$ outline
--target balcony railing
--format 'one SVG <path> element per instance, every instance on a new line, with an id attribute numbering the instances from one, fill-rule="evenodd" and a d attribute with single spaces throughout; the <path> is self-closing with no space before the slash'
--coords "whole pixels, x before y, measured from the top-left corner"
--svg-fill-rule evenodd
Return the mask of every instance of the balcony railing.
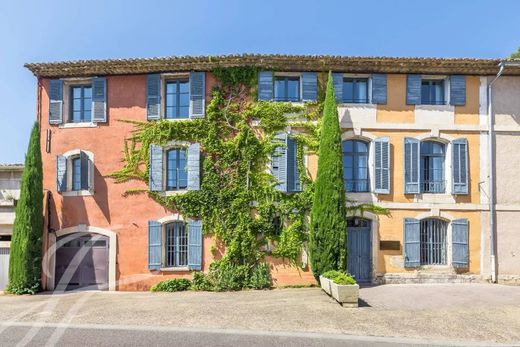
<path id="1" fill-rule="evenodd" d="M 425 180 L 421 182 L 421 191 L 424 193 L 444 193 L 445 191 L 446 181 L 444 180 Z"/>

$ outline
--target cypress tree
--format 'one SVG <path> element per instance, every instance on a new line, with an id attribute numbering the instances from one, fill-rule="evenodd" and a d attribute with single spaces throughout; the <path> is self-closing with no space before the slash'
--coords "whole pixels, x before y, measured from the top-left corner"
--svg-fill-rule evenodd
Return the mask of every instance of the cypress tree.
<path id="1" fill-rule="evenodd" d="M 33 294 L 40 289 L 41 275 L 43 212 L 42 159 L 41 157 L 39 125 L 36 121 L 32 130 L 27 153 L 25 159 L 25 164 L 21 180 L 20 198 L 17 204 L 11 244 L 9 274 L 9 282 L 7 291 L 16 294 Z"/>
<path id="2" fill-rule="evenodd" d="M 318 279 L 319 275 L 329 270 L 337 270 L 344 271 L 346 267 L 346 200 L 343 182 L 343 174 L 341 140 L 341 131 L 339 122 L 333 82 L 331 73 L 329 73 L 323 114 L 321 133 L 320 137 L 318 166 L 313 205 L 311 210 L 310 241 L 309 245 L 311 265 L 314 276 Z"/>

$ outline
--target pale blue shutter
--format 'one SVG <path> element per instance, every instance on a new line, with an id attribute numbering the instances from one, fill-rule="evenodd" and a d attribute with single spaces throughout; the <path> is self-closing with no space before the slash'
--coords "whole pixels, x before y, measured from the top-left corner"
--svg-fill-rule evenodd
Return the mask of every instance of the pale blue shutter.
<path id="1" fill-rule="evenodd" d="M 160 74 L 148 74 L 146 83 L 147 103 L 147 120 L 155 120 L 160 119 L 160 107 L 161 97 L 160 93 L 161 87 L 161 79 Z"/>
<path id="2" fill-rule="evenodd" d="M 287 191 L 296 192 L 301 190 L 300 183 L 298 166 L 297 153 L 297 142 L 288 136 L 287 141 Z"/>
<path id="3" fill-rule="evenodd" d="M 341 73 L 334 73 L 332 74 L 334 89 L 337 104 L 342 103 L 343 103 L 343 74 Z"/>
<path id="4" fill-rule="evenodd" d="M 191 72 L 189 79 L 190 91 L 190 95 L 189 112 L 190 118 L 204 118 L 205 112 L 205 72 Z"/>
<path id="5" fill-rule="evenodd" d="M 467 268 L 469 265 L 469 253 L 468 249 L 469 227 L 467 219 L 460 219 L 452 221 L 452 263 L 453 267 L 460 268 Z"/>
<path id="6" fill-rule="evenodd" d="M 200 190 L 200 144 L 196 143 L 192 143 L 194 144 L 189 145 L 187 152 L 187 160 L 188 186 L 188 190 Z"/>
<path id="7" fill-rule="evenodd" d="M 106 78 L 98 77 L 92 78 L 92 118 L 93 122 L 107 122 L 106 94 Z"/>
<path id="8" fill-rule="evenodd" d="M 313 72 L 306 72 L 302 73 L 302 90 L 303 88 L 302 95 L 303 101 L 316 101 L 317 99 L 318 85 L 317 77 L 317 73 Z"/>
<path id="9" fill-rule="evenodd" d="M 202 220 L 190 220 L 188 223 L 188 266 L 190 270 L 201 270 L 202 266 Z"/>
<path id="10" fill-rule="evenodd" d="M 452 194 L 469 194 L 468 171 L 468 144 L 467 139 L 461 138 L 463 139 L 457 139 L 452 142 Z"/>
<path id="11" fill-rule="evenodd" d="M 420 267 L 420 221 L 416 219 L 410 218 L 404 218 L 404 266 L 408 268 L 411 267 Z"/>
<path id="12" fill-rule="evenodd" d="M 49 93 L 48 91 L 49 98 L 49 124 L 59 124 L 63 123 L 63 80 L 49 80 Z"/>
<path id="13" fill-rule="evenodd" d="M 58 155 L 56 159 L 57 163 L 56 168 L 56 173 L 57 191 L 59 192 L 63 192 L 67 190 L 67 160 L 66 156 Z"/>
<path id="14" fill-rule="evenodd" d="M 287 141 L 288 135 L 285 133 L 280 133 L 275 136 L 274 141 L 281 144 L 280 146 L 277 146 L 271 158 L 271 167 L 272 173 L 274 177 L 278 183 L 275 185 L 275 189 L 283 192 L 287 192 L 287 163 L 288 159 L 287 152 Z"/>
<path id="15" fill-rule="evenodd" d="M 80 172 L 81 176 L 80 180 L 81 182 L 81 189 L 83 190 L 87 190 L 90 188 L 89 179 L 90 177 L 89 172 L 90 168 L 89 159 L 88 155 L 84 152 L 80 150 Z"/>
<path id="16" fill-rule="evenodd" d="M 273 80 L 273 72 L 269 71 L 260 71 L 258 74 L 258 100 L 263 101 L 269 101 L 273 100 L 274 89 Z"/>
<path id="17" fill-rule="evenodd" d="M 466 80 L 464 75 L 451 75 L 450 78 L 450 105 L 460 106 L 465 105 L 466 101 Z"/>
<path id="18" fill-rule="evenodd" d="M 387 104 L 387 74 L 373 74 L 372 77 L 372 104 Z"/>
<path id="19" fill-rule="evenodd" d="M 421 75 L 407 75 L 406 96 L 406 104 L 411 105 L 416 105 L 421 104 L 421 89 L 422 79 Z"/>
<path id="20" fill-rule="evenodd" d="M 148 223 L 148 270 L 158 270 L 161 268 L 162 256 L 162 226 L 159 222 L 151 220 Z"/>
<path id="21" fill-rule="evenodd" d="M 374 167 L 375 171 L 374 175 L 375 181 L 375 187 L 374 192 L 380 194 L 390 194 L 390 145 L 388 137 L 382 137 L 374 140 L 375 151 L 375 163 Z"/>
<path id="22" fill-rule="evenodd" d="M 152 144 L 150 145 L 149 170 L 149 190 L 152 191 L 158 192 L 163 190 L 163 150 L 161 146 Z"/>
<path id="23" fill-rule="evenodd" d="M 419 193 L 420 191 L 420 174 L 419 170 L 420 158 L 420 144 L 419 140 L 411 138 L 404 138 L 404 173 L 405 185 L 404 189 L 406 194 Z"/>

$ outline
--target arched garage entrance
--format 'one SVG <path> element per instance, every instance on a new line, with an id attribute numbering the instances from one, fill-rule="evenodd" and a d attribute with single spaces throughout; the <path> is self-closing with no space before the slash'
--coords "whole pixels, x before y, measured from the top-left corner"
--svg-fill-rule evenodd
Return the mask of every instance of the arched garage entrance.
<path id="1" fill-rule="evenodd" d="M 104 290 L 108 289 L 109 279 L 109 237 L 103 235 L 81 232 L 58 237 L 56 244 L 55 279 L 55 287 L 59 290 L 90 289 L 95 289 Z"/>

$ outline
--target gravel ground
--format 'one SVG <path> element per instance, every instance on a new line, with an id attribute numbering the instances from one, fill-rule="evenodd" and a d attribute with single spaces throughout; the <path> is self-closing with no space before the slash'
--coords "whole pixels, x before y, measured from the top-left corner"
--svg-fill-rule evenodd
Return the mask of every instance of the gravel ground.
<path id="1" fill-rule="evenodd" d="M 388 285 L 362 288 L 359 293 L 362 307 L 355 309 L 342 308 L 318 288 L 286 289 L 224 293 L 195 292 L 165 293 L 121 292 L 79 292 L 56 295 L 44 294 L 33 296 L 0 296 L 1 321 L 118 325 L 135 325 L 248 330 L 334 333 L 391 337 L 427 338 L 432 340 L 483 341 L 513 344 L 520 343 L 520 287 L 479 284 L 450 284 L 436 285 L 422 284 L 418 285 Z M 5 324 L 0 326 L 0 335 L 6 328 Z"/>

